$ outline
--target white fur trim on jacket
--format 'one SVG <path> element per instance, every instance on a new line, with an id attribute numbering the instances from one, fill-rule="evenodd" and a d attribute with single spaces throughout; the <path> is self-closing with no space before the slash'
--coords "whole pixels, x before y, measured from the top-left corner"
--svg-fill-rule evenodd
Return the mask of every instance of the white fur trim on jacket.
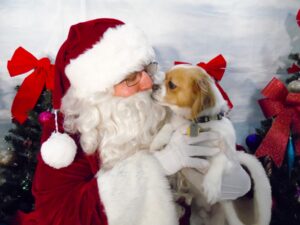
<path id="1" fill-rule="evenodd" d="M 129 74 L 136 71 L 140 71 L 156 57 L 153 49 L 149 44 L 143 32 L 137 28 L 129 24 L 125 24 L 107 30 L 99 41 L 76 58 L 71 60 L 69 64 L 65 67 L 65 72 L 72 86 L 76 91 L 77 97 L 86 97 L 94 93 L 104 91 L 125 78 Z"/>
<path id="2" fill-rule="evenodd" d="M 253 223 L 248 223 L 244 220 L 245 224 L 266 225 L 270 224 L 271 217 L 272 197 L 270 184 L 264 169 L 260 162 L 253 156 L 242 152 L 238 152 L 238 156 L 240 163 L 248 169 L 253 180 L 254 186 L 254 212 L 254 218 L 252 219 Z"/>
<path id="3" fill-rule="evenodd" d="M 151 155 L 145 152 L 140 152 L 115 165 L 111 170 L 107 171 L 100 170 L 97 175 L 97 179 L 100 197 L 103 203 L 108 220 L 108 225 L 175 225 L 179 223 L 176 215 L 175 206 L 169 186 L 169 185 L 162 168 L 157 160 Z"/>

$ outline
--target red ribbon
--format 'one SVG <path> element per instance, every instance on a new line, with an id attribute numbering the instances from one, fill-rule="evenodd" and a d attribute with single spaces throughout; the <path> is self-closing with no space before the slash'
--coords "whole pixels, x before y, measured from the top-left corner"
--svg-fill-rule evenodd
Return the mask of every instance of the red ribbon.
<path id="1" fill-rule="evenodd" d="M 296 17 L 296 19 L 299 27 L 300 25 L 300 11 L 299 9 Z"/>
<path id="2" fill-rule="evenodd" d="M 223 97 L 227 102 L 230 109 L 233 108 L 233 105 L 224 89 L 220 86 L 218 82 L 221 81 L 222 78 L 225 72 L 226 66 L 226 61 L 224 57 L 220 54 L 211 60 L 207 63 L 201 62 L 196 65 L 204 69 L 210 76 L 214 78 L 216 82 L 215 82 L 217 87 L 221 93 Z M 184 64 L 191 64 L 186 62 L 175 61 L 174 63 L 175 65 Z"/>
<path id="3" fill-rule="evenodd" d="M 11 77 L 17 76 L 27 72 L 31 70 L 34 70 L 30 75 L 25 78 L 16 95 L 13 102 L 11 110 L 13 118 L 17 120 L 20 124 L 24 123 L 28 116 L 28 112 L 33 109 L 40 96 L 45 84 L 47 89 L 53 91 L 54 87 L 54 65 L 51 64 L 49 59 L 47 58 L 36 59 L 33 55 L 20 46 L 14 53 L 12 57 L 8 62 L 7 65 L 8 70 Z"/>
<path id="4" fill-rule="evenodd" d="M 296 155 L 300 155 L 300 93 L 288 93 L 288 91 L 284 84 L 279 80 L 277 78 L 273 78 L 265 88 L 260 92 L 267 98 L 261 99 L 258 101 L 263 112 L 266 118 L 276 117 L 272 124 L 271 128 L 266 135 L 264 139 L 257 150 L 255 154 L 258 157 L 266 156 L 267 155 L 271 157 L 277 167 L 281 166 L 284 159 L 286 148 L 291 130 L 293 134 L 295 147 L 296 151 Z"/>

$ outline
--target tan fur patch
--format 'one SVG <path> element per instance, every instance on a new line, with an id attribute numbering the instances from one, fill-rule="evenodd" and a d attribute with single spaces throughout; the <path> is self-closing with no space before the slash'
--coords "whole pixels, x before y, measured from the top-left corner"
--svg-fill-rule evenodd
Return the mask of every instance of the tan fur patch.
<path id="1" fill-rule="evenodd" d="M 192 119 L 198 116 L 199 113 L 204 110 L 215 105 L 215 98 L 212 90 L 210 86 L 208 75 L 199 68 L 195 66 L 189 67 L 181 67 L 171 70 L 166 73 L 166 77 L 165 81 L 166 91 L 165 101 L 170 104 L 176 105 L 180 107 L 187 107 L 192 109 L 191 118 Z"/>

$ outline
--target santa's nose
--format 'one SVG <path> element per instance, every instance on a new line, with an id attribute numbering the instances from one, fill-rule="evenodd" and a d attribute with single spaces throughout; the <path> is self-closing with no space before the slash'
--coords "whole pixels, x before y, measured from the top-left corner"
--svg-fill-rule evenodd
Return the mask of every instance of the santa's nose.
<path id="1" fill-rule="evenodd" d="M 140 91 L 144 91 L 152 88 L 153 82 L 150 76 L 144 71 L 143 70 L 140 82 Z"/>

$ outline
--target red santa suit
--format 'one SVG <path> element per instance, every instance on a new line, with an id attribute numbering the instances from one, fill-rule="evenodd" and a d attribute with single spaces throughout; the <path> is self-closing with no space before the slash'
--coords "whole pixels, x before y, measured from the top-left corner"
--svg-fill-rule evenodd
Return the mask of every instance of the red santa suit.
<path id="1" fill-rule="evenodd" d="M 107 218 L 102 203 L 100 199 L 95 175 L 99 168 L 99 161 L 95 155 L 91 156 L 88 156 L 79 148 L 73 163 L 69 166 L 61 169 L 56 169 L 46 164 L 39 153 L 38 158 L 38 162 L 35 173 L 33 183 L 32 190 L 35 200 L 35 208 L 33 212 L 26 214 L 19 212 L 19 213 L 14 224 L 27 225 L 77 225 L 89 225 L 107 225 Z M 50 135 L 54 128 L 50 131 L 49 127 L 45 126 L 43 132 L 43 140 L 47 139 Z M 55 124 L 53 120 L 51 124 Z"/>

